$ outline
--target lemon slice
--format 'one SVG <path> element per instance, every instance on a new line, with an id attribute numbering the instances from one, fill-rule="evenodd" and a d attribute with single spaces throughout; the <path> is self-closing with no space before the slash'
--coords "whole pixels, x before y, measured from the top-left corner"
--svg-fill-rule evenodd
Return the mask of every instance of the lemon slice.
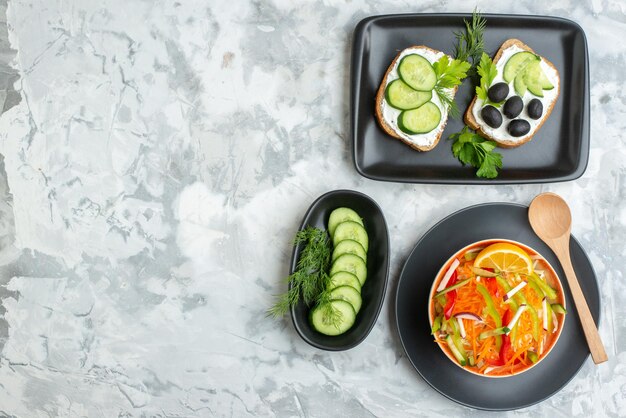
<path id="1" fill-rule="evenodd" d="M 489 268 L 495 269 L 496 272 L 517 273 L 529 275 L 533 272 L 533 262 L 527 253 L 521 248 L 513 244 L 507 243 L 496 243 L 484 248 L 476 257 L 474 261 L 474 266 L 482 269 Z"/>

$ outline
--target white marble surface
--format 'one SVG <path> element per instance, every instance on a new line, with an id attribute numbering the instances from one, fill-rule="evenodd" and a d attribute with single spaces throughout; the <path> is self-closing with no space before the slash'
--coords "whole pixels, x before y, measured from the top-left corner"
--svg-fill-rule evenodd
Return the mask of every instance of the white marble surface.
<path id="1" fill-rule="evenodd" d="M 391 231 L 391 282 L 395 282 L 407 254 L 421 235 L 441 217 L 471 204 L 494 201 L 527 203 L 540 191 L 555 191 L 571 202 L 575 223 L 573 231 L 589 254 L 599 276 L 603 305 L 601 331 L 611 362 L 595 368 L 590 359 L 564 390 L 540 404 L 506 416 L 623 416 L 626 405 L 626 249 L 626 134 L 626 6 L 617 0 L 533 2 L 399 1 L 249 1 L 17 0 L 9 2 L 7 14 L 11 46 L 19 52 L 11 65 L 19 71 L 21 102 L 0 117 L 0 153 L 4 158 L 0 181 L 0 416 L 354 416 L 484 416 L 445 399 L 429 387 L 408 364 L 392 324 L 392 295 L 388 293 L 379 321 L 365 342 L 348 352 L 328 353 L 309 347 L 295 333 L 289 319 L 277 322 L 263 316 L 275 293 L 283 291 L 291 238 L 311 200 L 330 189 L 349 188 L 368 193 L 383 207 Z M 366 180 L 357 174 L 351 162 L 348 118 L 350 37 L 356 22 L 369 15 L 402 12 L 470 12 L 476 5 L 485 12 L 549 14 L 579 21 L 588 36 L 591 62 L 592 138 L 589 166 L 581 180 L 560 184 L 484 187 L 388 184 Z"/>

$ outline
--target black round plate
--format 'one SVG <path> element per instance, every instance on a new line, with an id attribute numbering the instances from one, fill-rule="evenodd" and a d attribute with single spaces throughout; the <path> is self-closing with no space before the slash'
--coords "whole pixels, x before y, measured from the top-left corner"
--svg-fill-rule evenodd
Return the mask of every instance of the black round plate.
<path id="1" fill-rule="evenodd" d="M 470 407 L 487 410 L 511 410 L 529 406 L 548 398 L 562 388 L 573 378 L 590 354 L 561 265 L 552 252 L 533 232 L 527 218 L 528 207 L 509 203 L 489 203 L 470 207 L 459 211 L 442 220 L 427 232 L 416 245 L 405 264 L 398 283 L 396 298 L 396 318 L 399 335 L 405 351 L 412 364 L 424 380 L 443 395 L 456 402 Z M 431 336 L 428 315 L 428 295 L 434 278 L 443 263 L 457 250 L 473 242 L 489 238 L 501 238 L 514 240 L 532 247 L 544 256 L 555 269 L 564 286 L 568 312 L 560 338 L 550 354 L 535 367 L 517 376 L 501 378 L 490 378 L 474 375 L 453 364 L 443 353 Z M 576 239 L 572 237 L 570 242 L 572 262 L 594 319 L 598 323 L 600 311 L 600 297 L 595 273 L 589 259 Z"/>
<path id="2" fill-rule="evenodd" d="M 303 340 L 315 347 L 331 351 L 339 351 L 353 348 L 364 340 L 374 326 L 383 304 L 388 279 L 389 263 L 389 235 L 385 219 L 381 209 L 375 201 L 366 195 L 352 190 L 335 190 L 320 196 L 310 207 L 305 215 L 299 230 L 309 226 L 327 229 L 328 219 L 332 211 L 339 207 L 348 207 L 354 210 L 362 217 L 370 242 L 367 257 L 367 279 L 362 288 L 361 293 L 363 303 L 353 326 L 343 334 L 336 336 L 326 336 L 316 331 L 311 325 L 309 319 L 310 308 L 302 302 L 291 309 L 291 316 L 296 330 Z M 292 256 L 290 273 L 294 273 L 303 245 L 295 247 Z"/>

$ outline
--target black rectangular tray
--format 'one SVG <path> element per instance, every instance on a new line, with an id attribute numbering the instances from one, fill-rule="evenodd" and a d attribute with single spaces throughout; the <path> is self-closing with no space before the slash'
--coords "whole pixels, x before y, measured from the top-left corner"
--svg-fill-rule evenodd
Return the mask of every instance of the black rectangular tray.
<path id="1" fill-rule="evenodd" d="M 412 45 L 424 45 L 453 55 L 455 42 L 454 33 L 464 29 L 463 19 L 471 19 L 471 14 L 405 14 L 369 17 L 357 23 L 353 38 L 351 79 L 351 124 L 355 167 L 360 174 L 374 180 L 414 183 L 466 184 L 510 184 L 556 182 L 574 180 L 583 174 L 587 166 L 590 139 L 589 68 L 587 42 L 582 28 L 573 21 L 555 17 L 484 14 L 488 24 L 484 36 L 486 53 L 492 56 L 504 41 L 510 38 L 518 38 L 554 64 L 560 73 L 561 91 L 551 115 L 531 141 L 517 148 L 499 150 L 503 157 L 503 168 L 496 179 L 483 179 L 475 176 L 475 169 L 463 165 L 452 155 L 449 134 L 462 130 L 463 124 L 461 118 L 450 118 L 439 144 L 430 152 L 418 152 L 385 133 L 377 124 L 374 114 L 376 92 L 389 65 L 398 52 Z M 461 112 L 465 111 L 474 94 L 472 82 L 465 80 L 455 97 Z"/>

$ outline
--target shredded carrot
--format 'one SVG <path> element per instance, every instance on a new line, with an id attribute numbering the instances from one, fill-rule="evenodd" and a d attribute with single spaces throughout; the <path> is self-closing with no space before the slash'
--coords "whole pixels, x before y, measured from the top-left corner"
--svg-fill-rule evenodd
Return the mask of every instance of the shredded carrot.
<path id="1" fill-rule="evenodd" d="M 466 368 L 482 373 L 496 360 L 500 358 L 500 354 L 496 347 L 496 337 L 490 337 L 480 340 L 479 336 L 482 332 L 495 329 L 497 325 L 493 318 L 486 312 L 487 306 L 484 298 L 477 290 L 477 285 L 481 283 L 486 286 L 485 278 L 478 279 L 472 269 L 474 260 L 466 261 L 463 254 L 458 258 L 461 262 L 456 271 L 457 275 L 461 280 L 470 279 L 467 284 L 456 289 L 456 298 L 452 311 L 452 315 L 456 315 L 462 312 L 466 312 L 479 316 L 482 322 L 466 319 L 462 320 L 466 332 L 465 345 L 467 350 L 471 350 L 475 359 L 476 366 L 466 366 Z M 531 363 L 527 354 L 529 350 L 539 352 L 539 343 L 533 338 L 534 330 L 532 308 L 537 312 L 539 329 L 539 341 L 546 338 L 545 348 L 552 346 L 556 334 L 544 331 L 542 325 L 541 308 L 543 295 L 539 294 L 530 286 L 525 286 L 513 297 L 517 304 L 525 303 L 530 305 L 522 314 L 515 325 L 515 332 L 509 334 L 513 355 L 501 368 L 494 370 L 493 374 L 509 374 L 528 367 Z M 515 304 L 507 303 L 502 299 L 507 290 L 503 287 L 501 282 L 497 282 L 496 286 L 491 287 L 491 292 L 496 291 L 492 296 L 495 309 L 503 320 L 507 310 L 511 310 L 509 318 L 513 317 Z M 443 337 L 450 332 L 449 328 L 434 336 L 434 340 L 447 351 L 447 345 Z M 524 279 L 518 276 L 509 275 L 503 277 L 512 288 Z M 436 304 L 431 311 L 441 313 L 444 307 L 434 298 L 431 303 Z M 561 293 L 557 301 L 562 303 L 563 297 Z M 503 322 L 502 326 L 509 325 Z"/>

